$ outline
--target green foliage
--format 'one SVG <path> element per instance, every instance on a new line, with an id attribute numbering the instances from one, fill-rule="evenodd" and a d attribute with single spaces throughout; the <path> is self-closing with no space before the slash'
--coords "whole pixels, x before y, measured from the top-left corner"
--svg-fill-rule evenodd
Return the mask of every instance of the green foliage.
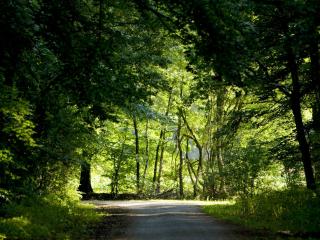
<path id="1" fill-rule="evenodd" d="M 320 210 L 319 199 L 314 192 L 304 189 L 287 189 L 289 190 L 264 192 L 244 200 L 239 199 L 235 202 L 226 202 L 225 204 L 217 205 L 205 206 L 204 211 L 216 217 L 255 229 L 266 229 L 274 232 L 281 231 L 289 231 L 292 233 L 310 233 L 319 231 L 320 223 Z"/>
<path id="2" fill-rule="evenodd" d="M 272 211 L 277 211 L 279 219 L 303 215 L 293 209 L 299 205 L 292 200 L 297 199 L 306 215 L 300 219 L 309 219 L 311 213 L 304 206 L 315 201 L 309 192 L 304 200 L 299 197 L 300 186 L 304 186 L 303 174 L 305 173 L 308 188 L 313 188 L 313 169 L 319 182 L 319 143 L 320 121 L 319 30 L 319 2 L 311 0 L 306 5 L 304 1 L 210 1 L 206 0 L 190 1 L 171 0 L 157 1 L 89 1 L 85 0 L 57 1 L 42 0 L 36 1 L 4 1 L 0 9 L 0 203 L 7 202 L 9 216 L 2 220 L 2 225 L 22 238 L 28 238 L 34 230 L 35 236 L 52 238 L 51 225 L 62 230 L 61 226 L 47 215 L 49 225 L 41 226 L 29 212 L 38 214 L 33 205 L 22 201 L 29 197 L 54 195 L 64 200 L 80 198 L 77 190 L 81 166 L 93 166 L 92 177 L 94 190 L 110 191 L 114 194 L 136 191 L 135 184 L 143 194 L 149 195 L 172 192 L 180 197 L 209 198 L 240 197 L 241 201 L 232 207 L 242 209 L 241 214 L 263 216 Z M 69 205 L 62 211 L 52 198 L 53 205 L 48 204 L 48 212 L 54 214 L 54 208 L 70 224 L 67 212 L 77 211 Z M 288 211 L 283 210 L 282 202 L 274 200 L 273 208 L 268 208 L 267 199 L 281 198 L 293 204 Z M 297 191 L 274 192 L 289 186 Z M 41 207 L 50 200 L 38 200 Z M 292 222 L 292 228 L 298 229 L 300 224 Z"/>
<path id="3" fill-rule="evenodd" d="M 168 61 L 163 54 L 165 47 L 158 47 L 168 38 L 162 28 L 153 29 L 151 22 L 144 19 L 132 2 L 119 1 L 108 4 L 94 1 L 53 2 L 42 0 L 29 2 L 23 1 L 8 1 L 1 6 L 0 28 L 2 39 L 0 43 L 0 129 L 1 199 L 12 200 L 36 193 L 42 195 L 53 193 L 60 196 L 67 194 L 76 195 L 75 179 L 79 176 L 79 167 L 83 161 L 89 162 L 96 151 L 100 151 L 102 145 L 96 131 L 101 120 L 116 120 L 116 108 L 147 100 L 149 96 L 165 86 L 165 80 L 157 69 L 166 65 Z"/>
<path id="4" fill-rule="evenodd" d="M 0 233 L 1 239 L 48 239 L 88 239 L 89 234 L 88 230 L 91 225 L 99 221 L 100 215 L 94 211 L 93 206 L 89 205 L 81 204 L 74 202 L 61 201 L 56 196 L 49 196 L 44 199 L 26 199 L 19 204 L 13 203 L 4 205 L 0 208 L 3 217 L 0 218 Z"/>
<path id="5" fill-rule="evenodd" d="M 269 164 L 269 162 L 266 156 L 266 149 L 262 147 L 264 143 L 253 140 L 251 140 L 246 147 L 242 148 L 234 148 L 228 153 L 230 154 L 226 163 L 226 172 L 227 178 L 233 191 L 234 191 L 241 195 L 246 197 L 254 193 L 255 189 L 263 186 L 260 185 L 256 186 L 258 178 L 262 171 L 266 169 Z"/>
<path id="6" fill-rule="evenodd" d="M 29 103 L 18 96 L 19 91 L 15 88 L 9 88 L 5 87 L 5 88 L 0 89 L 0 161 L 0 173 L 1 177 L 0 182 L 0 202 L 13 196 L 11 191 L 17 191 L 23 185 L 24 179 L 21 178 L 21 175 L 27 175 L 26 163 L 28 162 L 28 155 L 33 153 L 31 151 L 36 149 L 37 145 L 33 135 L 34 135 L 34 123 L 31 121 L 32 113 L 31 107 Z"/>
<path id="7" fill-rule="evenodd" d="M 15 138 L 14 142 L 16 141 L 20 141 L 29 146 L 33 148 L 36 144 L 32 136 L 34 133 L 34 126 L 33 122 L 29 120 L 32 113 L 30 108 L 30 104 L 26 101 L 19 99 L 17 89 L 4 89 L 1 92 L 1 99 L 0 97 L 1 106 L 0 110 L 2 118 L 7 120 L 2 128 L 3 133 L 9 136 L 14 136 Z"/>

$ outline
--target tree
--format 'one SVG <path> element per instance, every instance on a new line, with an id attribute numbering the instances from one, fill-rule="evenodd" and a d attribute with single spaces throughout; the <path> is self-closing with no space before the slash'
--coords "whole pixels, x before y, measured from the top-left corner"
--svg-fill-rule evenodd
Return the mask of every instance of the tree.
<path id="1" fill-rule="evenodd" d="M 291 108 L 293 119 L 296 125 L 297 139 L 302 157 L 307 187 L 315 190 L 315 185 L 310 148 L 305 132 L 305 128 L 302 118 L 302 97 L 308 92 L 307 87 L 310 82 L 310 75 L 315 81 L 319 67 L 317 61 L 318 51 L 317 47 L 318 35 L 314 30 L 319 24 L 318 8 L 314 1 L 307 2 L 311 5 L 305 5 L 303 1 L 294 2 L 290 1 L 272 1 L 265 3 L 254 1 L 242 1 L 235 3 L 231 1 L 220 1 L 219 3 L 207 1 L 181 1 L 169 0 L 160 5 L 156 2 L 138 2 L 148 11 L 156 15 L 172 27 L 180 27 L 180 33 L 187 42 L 195 43 L 195 48 L 190 50 L 191 59 L 200 55 L 213 66 L 214 71 L 219 73 L 224 82 L 238 85 L 239 87 L 247 86 L 252 89 L 257 88 L 263 92 L 263 96 L 274 96 L 275 91 L 282 91 L 288 98 L 290 102 L 287 106 Z M 311 64 L 306 64 L 304 60 L 309 57 L 313 59 Z M 309 46 L 314 46 L 311 52 Z M 305 54 L 312 52 L 311 56 Z M 264 76 L 260 76 L 262 71 Z"/>

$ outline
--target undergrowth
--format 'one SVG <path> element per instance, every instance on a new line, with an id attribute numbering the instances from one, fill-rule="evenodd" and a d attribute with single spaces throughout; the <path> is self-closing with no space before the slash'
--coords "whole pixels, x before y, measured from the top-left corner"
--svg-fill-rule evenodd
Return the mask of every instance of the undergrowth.
<path id="1" fill-rule="evenodd" d="M 320 200 L 313 191 L 298 189 L 293 190 L 275 191 L 266 192 L 246 198 L 240 198 L 235 201 L 227 201 L 223 204 L 217 204 L 204 206 L 204 211 L 207 213 L 216 217 L 254 229 L 267 230 L 274 232 L 284 231 L 294 234 L 316 233 L 320 232 Z"/>
<path id="2" fill-rule="evenodd" d="M 5 239 L 23 239 L 27 240 L 54 239 L 60 240 L 83 239 L 88 239 L 90 226 L 100 220 L 100 215 L 95 211 L 93 206 L 84 204 L 74 201 L 64 201 L 48 197 L 43 199 L 29 199 L 22 201 L 19 203 L 12 203 L 1 206 L 0 223 L 0 240 Z"/>

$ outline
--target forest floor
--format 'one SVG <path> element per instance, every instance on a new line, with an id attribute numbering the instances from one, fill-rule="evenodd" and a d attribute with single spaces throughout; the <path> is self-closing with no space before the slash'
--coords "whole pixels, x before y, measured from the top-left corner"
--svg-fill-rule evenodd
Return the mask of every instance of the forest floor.
<path id="1" fill-rule="evenodd" d="M 97 206 L 98 211 L 106 214 L 102 222 L 93 228 L 93 234 L 91 239 L 129 240 L 205 240 L 214 239 L 218 240 L 247 239 L 271 239 L 266 232 L 256 232 L 250 231 L 236 225 L 230 224 L 216 219 L 203 213 L 201 206 L 209 203 L 198 201 L 182 201 L 164 200 L 146 201 L 140 200 L 138 201 L 89 201 Z"/>

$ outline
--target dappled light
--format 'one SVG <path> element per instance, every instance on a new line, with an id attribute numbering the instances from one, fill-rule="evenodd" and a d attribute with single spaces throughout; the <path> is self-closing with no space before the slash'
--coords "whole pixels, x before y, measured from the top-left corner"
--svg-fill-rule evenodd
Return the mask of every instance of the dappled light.
<path id="1" fill-rule="evenodd" d="M 320 7 L 319 0 L 280 0 L 274 1 L 234 0 L 114 0 L 74 0 L 62 1 L 40 0 L 7 0 L 0 3 L 0 239 L 85 239 L 208 239 L 216 234 L 223 239 L 253 239 L 266 233 L 266 239 L 297 238 L 317 238 L 320 234 Z M 143 224 L 159 221 L 149 227 L 153 231 L 143 233 Z M 220 223 L 215 218 L 222 219 L 228 223 Z M 132 228 L 127 219 L 132 220 Z"/>

